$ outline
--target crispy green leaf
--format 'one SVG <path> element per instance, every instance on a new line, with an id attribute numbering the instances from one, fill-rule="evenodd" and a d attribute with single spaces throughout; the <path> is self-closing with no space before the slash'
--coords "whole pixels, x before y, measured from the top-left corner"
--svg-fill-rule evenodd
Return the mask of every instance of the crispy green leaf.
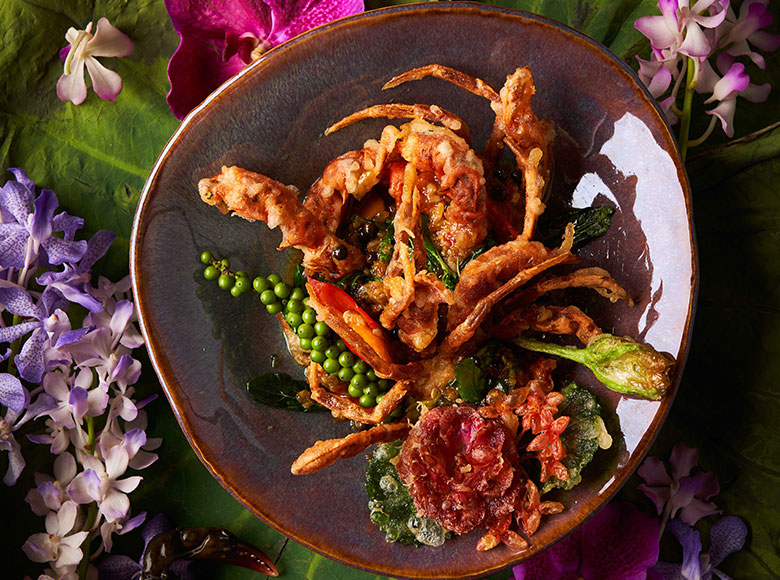
<path id="1" fill-rule="evenodd" d="M 564 400 L 559 406 L 559 416 L 567 416 L 571 418 L 561 438 L 566 450 L 566 456 L 562 462 L 568 472 L 569 477 L 568 481 L 563 481 L 553 476 L 546 481 L 542 489 L 543 494 L 555 488 L 570 489 L 582 481 L 581 472 L 593 458 L 594 454 L 600 447 L 608 449 L 612 442 L 600 414 L 601 408 L 594 395 L 587 389 L 570 382 L 565 385 L 561 391 L 564 396 Z"/>
<path id="2" fill-rule="evenodd" d="M 317 404 L 305 405 L 297 398 L 297 394 L 308 389 L 306 381 L 293 379 L 290 375 L 284 373 L 270 372 L 255 377 L 248 382 L 246 387 L 249 395 L 253 400 L 263 404 L 292 411 L 304 412 L 325 410 L 325 408 Z"/>
<path id="3" fill-rule="evenodd" d="M 455 375 L 456 387 L 460 396 L 464 401 L 474 403 L 479 402 L 483 397 L 488 386 L 482 371 L 477 365 L 473 358 L 469 357 L 462 360 L 455 365 Z"/>

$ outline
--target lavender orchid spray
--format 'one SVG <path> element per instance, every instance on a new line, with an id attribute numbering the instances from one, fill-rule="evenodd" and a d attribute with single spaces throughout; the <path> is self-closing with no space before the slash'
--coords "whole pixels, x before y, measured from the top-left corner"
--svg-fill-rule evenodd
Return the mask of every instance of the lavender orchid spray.
<path id="1" fill-rule="evenodd" d="M 734 116 L 737 98 L 741 97 L 753 103 L 767 100 L 771 88 L 769 84 L 758 85 L 752 84 L 746 70 L 745 60 L 762 69 L 766 67 L 764 58 L 758 51 L 770 52 L 780 47 L 780 37 L 763 30 L 771 24 L 772 16 L 767 8 L 769 0 L 744 0 L 736 13 L 728 0 L 698 0 L 691 6 L 689 0 L 658 0 L 661 15 L 641 17 L 635 23 L 635 27 L 650 40 L 652 50 L 649 61 L 639 58 L 639 76 L 664 112 L 670 124 L 680 123 L 679 144 L 684 159 L 689 148 L 700 144 L 709 137 L 719 120 L 726 135 L 732 137 L 734 133 Z M 703 135 L 690 139 L 691 118 L 695 93 L 710 95 L 702 102 L 706 106 L 713 105 L 705 112 L 712 117 Z"/>
<path id="2" fill-rule="evenodd" d="M 0 449 L 6 454 L 8 466 L 3 482 L 14 486 L 25 466 L 20 428 L 25 427 L 27 441 L 47 445 L 54 456 L 53 475 L 36 474 L 36 487 L 26 495 L 33 512 L 45 518 L 45 532 L 32 534 L 22 548 L 32 561 L 49 565 L 42 578 L 85 578 L 97 572 L 89 562 L 102 552 L 111 550 L 113 534 L 123 534 L 142 524 L 146 514 L 132 515 L 128 495 L 141 483 L 141 475 L 126 475 L 127 469 L 141 470 L 158 459 L 152 451 L 161 441 L 146 438 L 144 407 L 151 400 L 135 401 L 133 385 L 139 377 L 141 366 L 131 353 L 144 342 L 135 326 L 135 308 L 129 298 L 130 283 L 128 277 L 115 284 L 101 278 L 96 287 L 92 285 L 91 269 L 112 243 L 115 234 L 100 230 L 88 241 L 74 239 L 84 220 L 63 212 L 57 213 L 58 201 L 54 192 L 45 189 L 36 197 L 34 184 L 21 169 L 12 169 L 15 178 L 0 188 L 0 345 L 7 345 L 0 355 L 7 372 L 0 373 Z"/>

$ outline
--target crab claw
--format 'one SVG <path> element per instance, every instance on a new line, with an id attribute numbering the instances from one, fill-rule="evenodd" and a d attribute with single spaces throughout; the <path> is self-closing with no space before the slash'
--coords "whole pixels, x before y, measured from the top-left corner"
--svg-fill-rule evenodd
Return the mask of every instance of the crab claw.
<path id="1" fill-rule="evenodd" d="M 259 572 L 268 576 L 277 577 L 279 573 L 274 563 L 264 553 L 250 545 L 239 542 L 234 547 L 234 553 L 223 561 L 226 564 L 238 566 Z"/>
<path id="2" fill-rule="evenodd" d="M 373 364 L 378 358 L 385 365 L 392 362 L 390 342 L 383 328 L 360 307 L 351 296 L 335 285 L 308 278 L 306 286 L 310 296 L 309 305 L 316 310 L 318 314 L 345 343 L 349 349 L 377 370 L 377 365 Z"/>

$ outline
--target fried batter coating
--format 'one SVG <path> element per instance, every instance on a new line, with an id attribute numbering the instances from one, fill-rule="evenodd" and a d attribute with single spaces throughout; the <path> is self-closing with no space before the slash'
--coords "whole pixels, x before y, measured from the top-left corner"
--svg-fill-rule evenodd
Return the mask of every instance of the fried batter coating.
<path id="1" fill-rule="evenodd" d="M 361 268 L 366 261 L 360 250 L 338 238 L 297 199 L 298 190 L 260 174 L 236 167 L 223 167 L 220 174 L 210 178 L 201 179 L 198 185 L 200 197 L 207 204 L 216 206 L 223 213 L 231 212 L 245 219 L 263 221 L 271 228 L 279 227 L 282 233 L 280 249 L 291 246 L 300 249 L 304 254 L 303 263 L 308 272 L 320 274 L 331 280 L 336 280 Z M 335 259 L 336 249 L 344 248 L 347 252 L 343 259 Z"/>
<path id="2" fill-rule="evenodd" d="M 378 425 L 369 429 L 353 433 L 341 439 L 333 439 L 317 442 L 302 453 L 291 466 L 291 472 L 295 475 L 310 474 L 331 465 L 340 459 L 354 456 L 366 449 L 373 444 L 388 442 L 403 438 L 408 432 L 410 428 L 407 422 L 403 422 Z"/>

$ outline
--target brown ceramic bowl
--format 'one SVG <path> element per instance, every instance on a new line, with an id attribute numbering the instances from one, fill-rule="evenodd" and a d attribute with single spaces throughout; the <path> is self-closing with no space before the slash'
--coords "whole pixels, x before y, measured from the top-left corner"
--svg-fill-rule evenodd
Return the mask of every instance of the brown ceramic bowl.
<path id="1" fill-rule="evenodd" d="M 670 408 L 687 351 L 695 294 L 696 265 L 687 179 L 670 130 L 632 72 L 605 48 L 567 27 L 530 14 L 476 4 L 450 3 L 398 7 L 351 17 L 310 32 L 274 50 L 220 88 L 182 123 L 158 160 L 144 190 L 135 220 L 131 250 L 132 275 L 141 322 L 153 363 L 180 424 L 197 454 L 223 486 L 259 517 L 294 540 L 330 558 L 371 572 L 404 577 L 468 577 L 489 573 L 533 555 L 563 537 L 609 500 L 639 464 Z M 461 116 L 470 125 L 475 144 L 485 143 L 493 120 L 488 102 L 440 80 L 428 79 L 381 92 L 382 84 L 402 70 L 439 62 L 480 77 L 498 89 L 517 66 L 530 65 L 536 82 L 535 112 L 555 123 L 558 133 L 550 208 L 608 203 L 618 208 L 610 233 L 582 250 L 583 263 L 606 266 L 638 302 L 633 308 L 594 299 L 586 291 L 576 296 L 606 331 L 638 338 L 678 358 L 673 389 L 661 403 L 622 397 L 604 389 L 587 371 L 561 364 L 560 373 L 592 388 L 602 403 L 615 443 L 585 470 L 583 482 L 568 494 L 557 494 L 567 510 L 543 521 L 528 552 L 517 555 L 502 545 L 488 552 L 475 552 L 479 531 L 455 538 L 438 548 L 389 545 L 369 519 L 363 482 L 367 463 L 363 454 L 308 476 L 291 476 L 290 465 L 301 451 L 318 440 L 347 435 L 348 424 L 335 424 L 328 413 L 295 413 L 256 404 L 245 393 L 245 381 L 272 368 L 302 376 L 288 357 L 277 323 L 251 293 L 238 300 L 203 280 L 198 255 L 206 249 L 251 273 L 287 272 L 290 256 L 275 249 L 281 236 L 262 224 L 226 217 L 198 200 L 197 180 L 216 174 L 224 163 L 256 170 L 305 191 L 331 159 L 379 135 L 385 120 L 366 121 L 325 137 L 322 130 L 348 113 L 382 102 L 435 103 Z"/>

